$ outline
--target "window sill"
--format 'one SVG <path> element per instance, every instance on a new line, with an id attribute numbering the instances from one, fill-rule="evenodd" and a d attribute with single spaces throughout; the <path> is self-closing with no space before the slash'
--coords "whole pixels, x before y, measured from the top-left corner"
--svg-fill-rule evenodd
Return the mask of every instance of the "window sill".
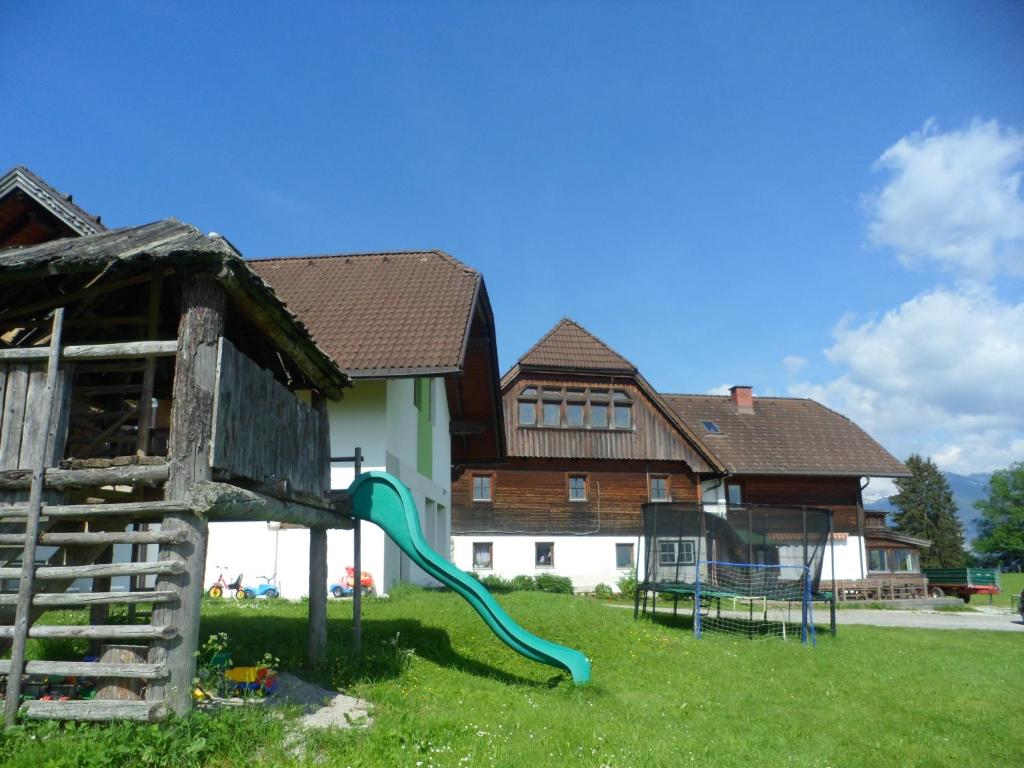
<path id="1" fill-rule="evenodd" d="M 567 500 L 571 503 L 584 503 L 588 500 L 585 498 L 581 499 L 569 499 Z"/>
<path id="2" fill-rule="evenodd" d="M 473 503 L 484 503 L 489 504 L 493 503 L 493 499 L 479 499 L 476 498 L 472 499 Z"/>
<path id="3" fill-rule="evenodd" d="M 554 564 L 535 564 L 535 570 L 550 571 L 554 569 Z"/>

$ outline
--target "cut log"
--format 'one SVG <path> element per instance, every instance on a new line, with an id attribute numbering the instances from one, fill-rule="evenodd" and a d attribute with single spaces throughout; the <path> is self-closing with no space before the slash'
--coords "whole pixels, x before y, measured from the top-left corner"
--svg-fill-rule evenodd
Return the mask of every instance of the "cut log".
<path id="1" fill-rule="evenodd" d="M 39 544 L 50 546 L 88 546 L 120 543 L 138 545 L 170 543 L 178 543 L 182 540 L 181 533 L 156 530 L 149 531 L 97 532 L 42 533 L 39 538 Z M 24 534 L 0 534 L 0 545 L 19 544 L 24 542 Z"/>
<path id="2" fill-rule="evenodd" d="M 152 501 L 148 502 L 137 502 L 42 506 L 41 516 L 53 519 L 82 520 L 93 518 L 128 517 L 135 519 L 160 519 L 167 513 L 189 511 L 189 505 L 175 502 Z M 25 517 L 26 510 L 22 505 L 0 506 L 0 519 Z"/>
<path id="3" fill-rule="evenodd" d="M 118 675 L 103 679 L 97 689 L 95 700 L 141 701 L 145 683 L 140 678 L 131 676 Z M 149 651 L 149 646 L 129 645 L 105 645 L 100 655 L 100 663 L 113 668 L 128 666 L 142 666 Z"/>

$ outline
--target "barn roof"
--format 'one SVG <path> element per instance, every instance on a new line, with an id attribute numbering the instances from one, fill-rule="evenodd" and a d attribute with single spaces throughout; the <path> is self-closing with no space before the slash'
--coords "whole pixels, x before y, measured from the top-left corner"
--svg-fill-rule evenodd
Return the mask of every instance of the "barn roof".
<path id="1" fill-rule="evenodd" d="M 12 168 L 0 177 L 0 248 L 29 244 L 59 237 L 93 234 L 107 230 L 98 217 L 90 214 L 74 203 L 71 195 L 61 193 L 26 167 L 19 165 Z"/>
<path id="2" fill-rule="evenodd" d="M 691 428 L 702 435 L 704 444 L 735 474 L 780 474 L 897 477 L 910 475 L 907 468 L 850 419 L 810 399 L 767 397 L 754 397 L 753 413 L 741 412 L 730 396 L 663 394 L 664 400 Z M 703 422 L 711 422 L 720 432 L 712 433 Z"/>

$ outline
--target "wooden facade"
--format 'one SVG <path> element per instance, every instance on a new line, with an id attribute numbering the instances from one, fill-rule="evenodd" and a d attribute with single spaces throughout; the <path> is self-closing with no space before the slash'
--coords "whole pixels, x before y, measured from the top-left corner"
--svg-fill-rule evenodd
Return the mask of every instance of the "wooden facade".
<path id="1" fill-rule="evenodd" d="M 863 531 L 863 509 L 861 505 L 859 478 L 842 476 L 751 476 L 742 475 L 731 477 L 728 482 L 740 484 L 743 502 L 753 504 L 770 504 L 819 507 L 832 510 L 834 532 L 861 535 Z"/>
<path id="2" fill-rule="evenodd" d="M 637 535 L 642 528 L 641 505 L 650 501 L 650 477 L 664 478 L 672 501 L 696 501 L 698 491 L 697 475 L 679 462 L 578 459 L 512 459 L 502 464 L 467 467 L 457 471 L 452 483 L 453 531 L 455 535 L 482 532 L 509 534 Z M 474 480 L 477 476 L 490 478 L 491 501 L 480 501 L 473 498 Z M 569 500 L 569 477 L 584 477 L 586 499 Z"/>

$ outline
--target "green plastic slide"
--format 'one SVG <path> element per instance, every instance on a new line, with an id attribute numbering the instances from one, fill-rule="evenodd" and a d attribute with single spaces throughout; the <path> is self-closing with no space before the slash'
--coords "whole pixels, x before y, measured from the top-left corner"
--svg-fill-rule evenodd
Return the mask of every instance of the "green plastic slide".
<path id="1" fill-rule="evenodd" d="M 356 478 L 349 488 L 353 516 L 379 526 L 425 572 L 455 591 L 467 601 L 502 641 L 527 658 L 568 671 L 577 685 L 586 684 L 590 678 L 590 662 L 581 652 L 547 641 L 524 630 L 508 615 L 478 581 L 440 556 L 429 547 L 421 531 L 418 513 L 410 492 L 398 479 L 385 472 L 367 472 Z"/>

